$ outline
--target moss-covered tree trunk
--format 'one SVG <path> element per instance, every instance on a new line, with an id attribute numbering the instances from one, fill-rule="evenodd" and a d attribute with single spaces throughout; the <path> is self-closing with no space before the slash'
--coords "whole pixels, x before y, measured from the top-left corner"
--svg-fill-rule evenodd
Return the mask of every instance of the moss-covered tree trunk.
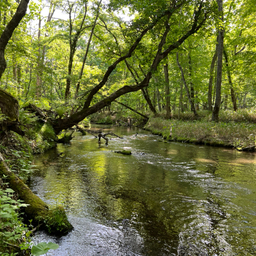
<path id="1" fill-rule="evenodd" d="M 0 140 L 4 136 L 5 132 L 11 130 L 23 136 L 24 134 L 19 125 L 18 119 L 19 117 L 19 105 L 17 99 L 15 98 L 7 92 L 2 89 L 0 89 L 0 114 L 4 114 L 4 119 L 0 120 Z"/>
<path id="2" fill-rule="evenodd" d="M 34 224 L 40 225 L 50 233 L 58 235 L 62 235 L 66 234 L 73 229 L 72 225 L 68 222 L 67 217 L 63 208 L 61 207 L 55 208 L 57 209 L 50 210 L 46 203 L 44 202 L 30 190 L 28 186 L 11 171 L 5 162 L 4 159 L 0 152 L 0 176 L 4 177 L 8 180 L 10 188 L 12 188 L 26 204 L 30 204 L 25 208 L 25 212 L 30 221 L 32 219 Z"/>

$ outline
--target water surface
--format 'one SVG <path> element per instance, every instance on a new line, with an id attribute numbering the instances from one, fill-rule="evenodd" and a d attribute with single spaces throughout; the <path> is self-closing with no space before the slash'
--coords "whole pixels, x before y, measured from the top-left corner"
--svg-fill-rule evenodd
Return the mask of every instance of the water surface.
<path id="1" fill-rule="evenodd" d="M 103 132 L 113 132 L 124 138 L 111 137 L 108 147 L 103 143 L 98 145 L 97 140 L 91 135 L 82 136 L 78 135 L 72 141 L 71 145 L 61 145 L 36 159 L 35 163 L 38 169 L 32 177 L 31 189 L 50 205 L 63 205 L 73 226 L 74 230 L 65 237 L 59 238 L 49 236 L 42 232 L 38 232 L 34 238 L 34 243 L 45 241 L 58 243 L 60 248 L 46 255 L 58 255 L 87 256 L 102 255 L 106 256 L 127 255 L 161 255 L 256 255 L 256 155 L 251 153 L 244 153 L 233 150 L 188 144 L 159 141 L 160 137 L 154 136 L 144 131 L 124 128 L 106 128 Z M 132 155 L 128 156 L 115 153 L 113 151 L 122 149 L 131 150 Z"/>

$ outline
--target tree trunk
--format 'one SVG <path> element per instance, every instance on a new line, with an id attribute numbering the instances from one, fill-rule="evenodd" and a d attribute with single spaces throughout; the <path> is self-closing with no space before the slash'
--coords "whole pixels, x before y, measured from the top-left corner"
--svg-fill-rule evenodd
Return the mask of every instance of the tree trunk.
<path id="1" fill-rule="evenodd" d="M 227 74 L 230 87 L 231 94 L 231 98 L 233 106 L 233 110 L 236 111 L 237 111 L 237 105 L 235 92 L 233 86 L 231 75 L 229 63 L 228 56 L 226 51 L 224 47 L 223 51 L 225 59 L 226 66 L 227 70 Z"/>
<path id="2" fill-rule="evenodd" d="M 194 86 L 192 80 L 192 63 L 191 54 L 191 50 L 189 47 L 188 58 L 189 72 L 188 76 L 189 76 L 190 94 L 191 99 L 192 103 L 193 103 L 191 107 L 191 111 L 194 112 L 193 108 L 194 109 L 196 109 L 195 106 L 195 93 Z"/>
<path id="3" fill-rule="evenodd" d="M 165 64 L 164 66 L 165 82 L 165 91 L 166 107 L 166 119 L 169 119 L 171 114 L 170 105 L 170 94 L 169 83 L 169 79 L 168 64 Z"/>
<path id="4" fill-rule="evenodd" d="M 179 61 L 178 52 L 176 55 L 177 64 L 181 72 L 181 74 L 182 80 L 186 90 L 188 99 L 191 107 L 192 112 L 194 113 L 195 117 L 199 116 L 198 115 L 195 108 L 194 101 L 192 100 L 188 85 L 187 84 L 184 74 L 183 68 L 181 66 Z"/>
<path id="5" fill-rule="evenodd" d="M 93 35 L 97 22 L 99 15 L 100 6 L 102 1 L 100 1 L 98 5 L 98 7 L 96 15 L 91 31 L 90 36 L 87 43 L 86 51 L 84 56 L 82 65 L 79 76 L 79 79 L 77 83 L 75 95 L 75 100 L 78 96 L 78 94 L 80 89 L 80 85 L 83 74 L 85 63 L 86 62 L 89 51 L 90 46 Z"/>
<path id="6" fill-rule="evenodd" d="M 87 2 L 85 2 L 84 5 L 85 8 L 83 13 L 83 17 L 79 27 L 76 31 L 74 35 L 73 34 L 73 26 L 75 24 L 75 22 L 72 18 L 72 13 L 74 5 L 72 2 L 69 7 L 69 46 L 70 50 L 69 55 L 68 70 L 68 74 L 66 80 L 65 98 L 66 102 L 70 97 L 71 93 L 71 78 L 73 70 L 73 63 L 75 55 L 77 48 L 77 44 L 78 40 L 81 35 L 81 34 L 84 29 L 84 25 L 85 19 L 87 15 Z M 74 22 L 74 24 L 73 25 L 72 21 Z M 77 27 L 77 25 L 74 26 L 75 27 Z"/>
<path id="7" fill-rule="evenodd" d="M 141 90 L 146 101 L 150 109 L 153 113 L 155 115 L 157 115 L 157 112 L 153 104 L 152 103 L 152 102 L 149 96 L 147 88 L 144 88 Z"/>
<path id="8" fill-rule="evenodd" d="M 146 101 L 150 109 L 154 114 L 155 115 L 157 115 L 157 112 L 153 104 L 152 103 L 152 102 L 148 93 L 148 92 L 147 88 L 142 88 L 141 90 L 143 94 L 144 98 Z M 140 79 L 138 72 L 130 66 L 127 60 L 125 60 L 126 65 L 131 74 L 135 81 L 137 85 L 139 84 L 138 80 Z M 140 68 L 141 70 L 144 75 L 145 77 L 145 75 L 141 67 Z"/>
<path id="9" fill-rule="evenodd" d="M 183 101 L 183 83 L 181 80 L 180 85 L 180 90 L 179 105 L 179 114 L 184 112 Z"/>
<path id="10" fill-rule="evenodd" d="M 37 66 L 37 70 L 36 79 L 37 77 L 36 84 L 36 95 L 38 99 L 42 96 L 42 92 L 43 78 L 43 69 L 45 61 L 46 47 L 46 45 L 42 46 L 41 42 L 41 38 L 42 22 L 41 11 L 39 14 L 38 34 L 38 55 Z M 55 11 L 56 4 L 51 0 L 50 3 L 49 11 L 45 26 L 46 28 L 47 22 L 48 24 L 51 20 Z M 45 35 L 46 38 L 48 36 L 46 32 Z"/>
<path id="11" fill-rule="evenodd" d="M 160 93 L 158 87 L 156 89 L 157 101 L 158 111 L 161 112 L 162 111 L 161 104 L 161 98 Z"/>
<path id="12" fill-rule="evenodd" d="M 219 113 L 221 102 L 221 94 L 222 74 L 222 65 L 223 49 L 224 31 L 222 25 L 223 27 L 223 0 L 217 0 L 218 4 L 218 9 L 220 17 L 220 21 L 218 37 L 217 54 L 217 70 L 216 89 L 216 96 L 214 108 L 212 114 L 212 121 L 218 122 L 219 120 Z"/>
<path id="13" fill-rule="evenodd" d="M 41 10 L 39 14 L 38 27 L 38 49 L 37 66 L 36 83 L 36 96 L 38 100 L 41 96 L 42 88 L 41 89 L 42 83 L 42 64 L 41 47 L 41 26 L 42 22 L 41 15 Z"/>
<path id="14" fill-rule="evenodd" d="M 29 0 L 21 0 L 15 13 L 11 20 L 8 23 L 1 35 L 0 40 L 0 78 L 1 78 L 6 68 L 6 63 L 4 55 L 6 47 L 14 31 L 19 24 L 23 17 L 25 16 Z"/>
<path id="15" fill-rule="evenodd" d="M 210 75 L 208 89 L 208 110 L 212 111 L 212 88 L 214 75 L 214 71 L 215 63 L 217 59 L 217 46 L 216 44 L 216 49 L 213 57 L 212 60 L 210 68 Z"/>
<path id="16" fill-rule="evenodd" d="M 19 104 L 16 98 L 15 98 L 7 92 L 1 89 L 0 90 L 0 107 L 1 113 L 8 117 L 8 120 L 13 121 L 18 121 L 19 115 Z"/>

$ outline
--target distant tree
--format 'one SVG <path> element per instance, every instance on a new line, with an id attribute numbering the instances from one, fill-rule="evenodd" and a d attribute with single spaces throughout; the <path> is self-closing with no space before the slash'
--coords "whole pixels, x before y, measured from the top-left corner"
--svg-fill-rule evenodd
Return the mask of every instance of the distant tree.
<path id="1" fill-rule="evenodd" d="M 218 5 L 219 19 L 218 29 L 217 46 L 217 69 L 216 88 L 216 96 L 214 108 L 212 114 L 212 121 L 214 121 L 218 122 L 219 120 L 219 114 L 221 102 L 221 94 L 222 74 L 222 69 L 223 63 L 222 65 L 223 53 L 223 42 L 224 38 L 223 11 L 223 0 L 217 0 Z"/>

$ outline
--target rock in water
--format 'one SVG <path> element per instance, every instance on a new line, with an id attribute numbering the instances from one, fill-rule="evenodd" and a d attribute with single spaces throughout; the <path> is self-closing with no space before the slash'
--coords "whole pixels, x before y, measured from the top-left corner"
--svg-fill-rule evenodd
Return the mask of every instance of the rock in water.
<path id="1" fill-rule="evenodd" d="M 119 153 L 125 155 L 131 155 L 131 151 L 123 150 L 119 151 L 114 151 L 115 153 Z"/>

